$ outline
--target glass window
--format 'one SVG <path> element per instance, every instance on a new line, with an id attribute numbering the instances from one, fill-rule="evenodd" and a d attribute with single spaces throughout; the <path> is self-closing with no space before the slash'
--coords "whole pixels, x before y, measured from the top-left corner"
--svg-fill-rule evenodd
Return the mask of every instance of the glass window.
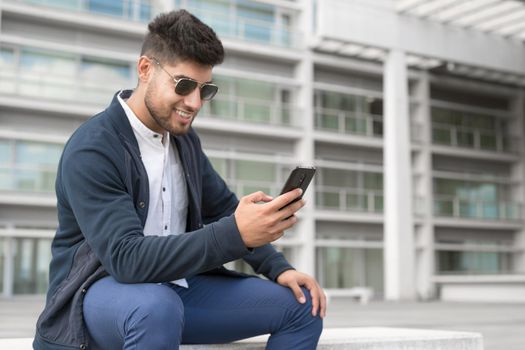
<path id="1" fill-rule="evenodd" d="M 0 138 L 0 166 L 4 165 L 10 165 L 12 161 L 12 142 L 8 140 L 1 140 Z"/>
<path id="2" fill-rule="evenodd" d="M 381 294 L 383 290 L 383 259 L 382 250 L 377 249 L 344 248 L 336 247 L 319 247 L 317 250 L 317 275 L 321 283 L 322 287 L 333 289 L 346 289 L 361 286 L 372 287 L 375 293 Z"/>
<path id="3" fill-rule="evenodd" d="M 124 16 L 125 12 L 124 3 L 126 2 L 123 0 L 87 0 L 86 8 L 90 11 L 96 13 L 104 14 L 121 17 Z M 130 4 L 125 4 L 128 5 Z"/>
<path id="4" fill-rule="evenodd" d="M 21 52 L 19 74 L 19 94 L 26 95 L 61 99 L 74 98 L 76 91 L 74 83 L 76 72 L 76 61 L 73 55 L 54 53 L 41 50 L 31 49 L 23 49 Z"/>
<path id="5" fill-rule="evenodd" d="M 94 102 L 104 102 L 108 99 L 108 95 L 117 90 L 125 88 L 130 84 L 131 70 L 129 63 L 125 62 L 119 62 L 93 58 L 83 58 L 80 67 L 80 72 L 77 78 L 81 86 L 82 92 L 81 96 L 83 100 Z M 101 86 L 101 82 L 105 83 Z"/>
<path id="6" fill-rule="evenodd" d="M 223 179 L 227 178 L 227 159 L 221 158 L 210 157 L 209 159 L 212 165 L 215 170 Z"/>
<path id="7" fill-rule="evenodd" d="M 14 285 L 13 292 L 16 294 L 30 294 L 45 293 L 47 288 L 48 278 L 48 267 L 51 257 L 51 239 L 23 238 L 18 238 L 14 240 Z"/>
<path id="8" fill-rule="evenodd" d="M 7 48 L 0 48 L 0 92 L 12 93 L 15 91 L 16 75 L 16 66 L 14 50 Z"/>
<path id="9" fill-rule="evenodd" d="M 16 141 L 15 154 L 16 164 L 19 165 L 25 164 L 35 166 L 54 166 L 58 165 L 62 150 L 62 145 L 56 144 L 52 144 L 24 141 Z"/>
<path id="10" fill-rule="evenodd" d="M 255 40 L 261 42 L 272 43 L 272 31 L 275 27 L 274 6 L 247 0 L 237 0 L 237 23 L 240 36 L 245 39 Z"/>
<path id="11" fill-rule="evenodd" d="M 503 273 L 511 271 L 511 257 L 510 253 L 490 252 L 456 251 L 437 251 L 438 271 L 440 273 L 486 273 L 490 274 L 495 273 Z"/>
<path id="12" fill-rule="evenodd" d="M 5 251 L 5 239 L 1 237 L 0 238 L 0 293 L 3 293 L 4 291 L 4 269 Z"/>
<path id="13" fill-rule="evenodd" d="M 270 182 L 276 182 L 276 172 L 275 165 L 271 163 L 259 162 L 253 161 L 239 160 L 235 162 L 235 178 L 238 180 L 259 181 Z"/>

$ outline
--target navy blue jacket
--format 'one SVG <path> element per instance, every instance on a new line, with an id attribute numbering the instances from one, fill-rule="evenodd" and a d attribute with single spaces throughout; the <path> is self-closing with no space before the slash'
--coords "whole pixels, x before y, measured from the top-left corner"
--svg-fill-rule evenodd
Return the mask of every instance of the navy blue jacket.
<path id="1" fill-rule="evenodd" d="M 58 168 L 56 187 L 59 226 L 52 244 L 52 260 L 50 266 L 50 281 L 45 308 L 38 320 L 36 334 L 33 345 L 35 349 L 89 349 L 89 337 L 82 318 L 82 298 L 91 284 L 109 274 L 122 283 L 165 282 L 204 273 L 237 274 L 222 267 L 224 263 L 243 258 L 259 273 L 273 280 L 284 271 L 292 268 L 285 258 L 269 244 L 255 249 L 247 249 L 242 240 L 233 215 L 239 201 L 215 171 L 202 150 L 199 138 L 192 128 L 185 136 L 170 136 L 179 152 L 187 182 L 189 204 L 186 234 L 170 236 L 144 236 L 143 230 L 148 210 L 149 190 L 147 173 L 142 163 L 138 144 L 126 115 L 115 95 L 109 107 L 83 124 L 72 136 L 65 146 Z M 132 91 L 124 91 L 124 98 L 128 97 Z"/>

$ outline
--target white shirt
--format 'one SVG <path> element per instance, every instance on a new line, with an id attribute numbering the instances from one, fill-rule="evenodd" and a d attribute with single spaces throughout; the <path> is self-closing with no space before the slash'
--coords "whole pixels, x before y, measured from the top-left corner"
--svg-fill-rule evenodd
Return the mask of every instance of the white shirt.
<path id="1" fill-rule="evenodd" d="M 119 92 L 118 99 L 126 114 L 138 143 L 142 161 L 148 174 L 149 186 L 149 206 L 144 231 L 144 235 L 164 236 L 184 233 L 186 228 L 188 205 L 188 197 L 185 179 L 179 155 L 167 132 L 163 135 L 155 132 L 145 126 L 121 97 Z M 188 287 L 186 279 L 171 281 L 179 286 Z"/>

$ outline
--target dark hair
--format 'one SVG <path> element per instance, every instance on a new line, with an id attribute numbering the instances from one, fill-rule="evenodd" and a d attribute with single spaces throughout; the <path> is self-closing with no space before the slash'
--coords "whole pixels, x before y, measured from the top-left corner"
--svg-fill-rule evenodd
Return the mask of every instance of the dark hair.
<path id="1" fill-rule="evenodd" d="M 177 61 L 179 62 L 188 60 L 196 62 L 200 64 L 214 66 L 223 62 L 224 56 L 224 49 L 214 30 L 184 9 L 158 15 L 148 26 L 148 30 L 142 46 L 141 55 L 153 56 L 163 63 Z"/>

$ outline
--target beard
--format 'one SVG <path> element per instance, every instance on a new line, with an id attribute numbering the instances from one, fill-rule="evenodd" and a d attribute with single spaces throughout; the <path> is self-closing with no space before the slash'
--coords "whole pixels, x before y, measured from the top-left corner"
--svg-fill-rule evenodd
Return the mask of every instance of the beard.
<path id="1" fill-rule="evenodd" d="M 185 135 L 189 130 L 197 113 L 197 112 L 190 108 L 181 106 L 180 109 L 191 112 L 193 114 L 191 122 L 185 125 L 178 122 L 172 115 L 177 107 L 178 103 L 173 107 L 168 107 L 164 108 L 155 97 L 159 95 L 155 87 L 150 85 L 146 90 L 144 100 L 145 105 L 153 120 L 163 129 L 174 135 Z M 183 105 L 182 100 L 179 105 Z"/>

